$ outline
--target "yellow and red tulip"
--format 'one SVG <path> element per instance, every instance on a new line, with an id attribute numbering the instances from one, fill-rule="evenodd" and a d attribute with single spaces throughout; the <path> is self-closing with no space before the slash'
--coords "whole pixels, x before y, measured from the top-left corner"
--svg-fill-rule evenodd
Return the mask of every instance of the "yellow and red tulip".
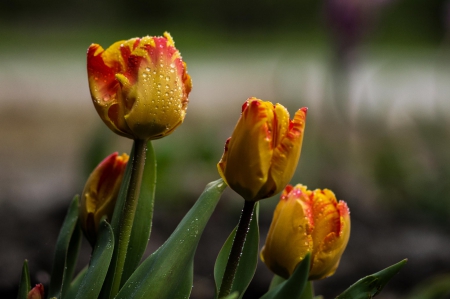
<path id="1" fill-rule="evenodd" d="M 133 139 L 140 139 L 144 140 L 161 138 L 171 133 L 183 122 L 186 112 L 188 101 L 188 96 L 192 87 L 191 79 L 187 72 L 187 68 L 174 44 L 172 37 L 166 32 L 163 37 L 145 37 L 116 42 L 105 50 L 99 44 L 92 44 L 89 48 L 87 54 L 87 66 L 90 91 L 95 108 L 102 119 L 111 130 L 120 135 Z"/>
<path id="2" fill-rule="evenodd" d="M 242 107 L 242 113 L 231 137 L 227 140 L 223 155 L 217 166 L 219 173 L 231 188 L 248 201 L 255 201 L 269 197 L 281 191 L 291 179 L 295 171 L 300 155 L 304 131 L 307 108 L 302 108 L 297 111 L 293 120 L 290 120 L 289 114 L 286 108 L 279 104 L 274 105 L 270 102 L 254 98 L 249 98 Z"/>
<path id="3" fill-rule="evenodd" d="M 292 274 L 298 264 L 303 260 L 307 253 L 311 253 L 311 263 L 309 275 L 309 280 L 313 280 L 325 278 L 334 274 L 339 264 L 340 259 L 347 245 L 350 234 L 350 219 L 349 210 L 345 201 L 337 201 L 333 192 L 327 189 L 310 191 L 304 186 L 299 184 L 294 187 L 288 185 L 283 192 L 275 211 L 265 244 L 261 252 L 261 258 L 271 271 L 282 277 L 287 278 Z"/>
<path id="4" fill-rule="evenodd" d="M 88 240 L 94 245 L 100 222 L 103 216 L 106 216 L 108 220 L 111 220 L 115 205 L 118 195 L 129 157 L 126 153 L 119 156 L 117 152 L 105 158 L 94 170 L 89 177 L 86 183 L 81 197 L 79 209 L 79 219 L 80 225 Z"/>

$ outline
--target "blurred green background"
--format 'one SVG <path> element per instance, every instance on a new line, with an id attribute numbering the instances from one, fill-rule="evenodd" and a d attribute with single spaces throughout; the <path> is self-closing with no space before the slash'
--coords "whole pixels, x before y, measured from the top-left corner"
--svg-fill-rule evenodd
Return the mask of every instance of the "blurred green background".
<path id="1" fill-rule="evenodd" d="M 187 65 L 193 84 L 187 116 L 183 125 L 170 136 L 154 142 L 158 160 L 158 178 L 155 221 L 149 251 L 156 249 L 172 231 L 209 181 L 217 179 L 216 164 L 239 116 L 242 103 L 251 96 L 284 104 L 292 114 L 302 106 L 309 106 L 302 156 L 292 183 L 304 183 L 311 189 L 328 187 L 349 204 L 352 214 L 352 237 L 335 276 L 316 283 L 316 292 L 332 299 L 357 279 L 407 257 L 408 264 L 378 298 L 409 298 L 411 294 L 427 294 L 420 298 L 447 298 L 443 291 L 412 290 L 416 285 L 443 285 L 435 282 L 447 279 L 450 272 L 450 183 L 450 39 L 450 3 L 443 0 L 399 0 L 249 1 L 55 1 L 5 0 L 0 5 L 0 192 L 0 238 L 0 294 L 3 299 L 15 297 L 23 259 L 29 259 L 33 283 L 47 283 L 54 243 L 70 198 L 81 191 L 92 168 L 112 151 L 128 152 L 132 143 L 115 135 L 106 128 L 93 109 L 87 84 L 85 52 L 92 42 L 106 47 L 121 39 L 170 32 Z M 192 298 L 211 298 L 214 291 L 212 272 L 215 258 L 227 236 L 238 220 L 243 200 L 228 189 L 216 210 L 198 248 Z M 257 298 L 266 291 L 272 274 L 261 264 L 245 298 Z M 261 202 L 261 243 L 262 247 L 278 198 L 274 197 Z M 88 261 L 89 249 L 86 243 L 80 265 Z"/>

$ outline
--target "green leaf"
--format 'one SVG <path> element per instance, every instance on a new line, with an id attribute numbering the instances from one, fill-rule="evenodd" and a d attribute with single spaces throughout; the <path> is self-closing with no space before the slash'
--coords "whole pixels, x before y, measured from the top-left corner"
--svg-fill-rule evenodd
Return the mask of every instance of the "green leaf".
<path id="1" fill-rule="evenodd" d="M 31 289 L 30 278 L 28 266 L 28 262 L 26 259 L 23 264 L 22 270 L 21 279 L 19 286 L 19 290 L 18 292 L 17 299 L 27 299 L 27 296 Z"/>
<path id="2" fill-rule="evenodd" d="M 129 244 L 128 246 L 127 255 L 122 276 L 122 286 L 138 266 L 145 251 L 149 240 L 151 231 L 155 193 L 156 183 L 156 157 L 151 142 L 149 141 L 147 146 L 146 161 L 143 175 L 141 188 L 134 220 Z"/>
<path id="3" fill-rule="evenodd" d="M 75 196 L 69 208 L 58 237 L 56 244 L 55 253 L 51 275 L 51 279 L 48 293 L 50 297 L 62 298 L 63 289 L 65 290 L 64 282 L 71 278 L 73 271 L 73 262 L 76 261 L 76 257 L 68 257 L 68 252 L 74 253 L 78 250 L 70 247 L 77 246 L 76 238 L 78 233 L 75 233 L 74 241 L 71 241 L 78 222 L 78 196 Z"/>
<path id="4" fill-rule="evenodd" d="M 132 160 L 134 156 L 135 146 L 134 142 L 129 156 L 130 157 L 123 177 L 118 196 L 111 221 L 111 227 L 114 234 L 115 246 L 117 252 L 117 245 L 119 238 L 120 220 L 123 212 L 126 200 L 127 193 L 132 171 Z M 111 287 L 115 276 L 116 260 L 115 255 L 118 253 L 113 251 L 113 256 L 109 270 L 106 278 L 99 298 L 104 299 L 108 299 L 110 296 Z"/>
<path id="5" fill-rule="evenodd" d="M 305 286 L 303 291 L 300 297 L 300 299 L 314 299 L 314 293 L 313 286 L 311 281 L 308 281 Z"/>
<path id="6" fill-rule="evenodd" d="M 237 292 L 233 292 L 235 293 L 232 293 L 226 297 L 225 297 L 221 299 L 235 299 L 239 298 L 239 293 Z"/>
<path id="7" fill-rule="evenodd" d="M 275 274 L 274 275 L 274 276 L 271 282 L 269 287 L 269 291 L 271 290 L 277 286 L 287 280 L 284 279 L 284 278 Z"/>
<path id="8" fill-rule="evenodd" d="M 306 285 L 309 273 L 310 261 L 310 256 L 308 253 L 303 260 L 297 266 L 293 274 L 288 279 L 274 287 L 261 297 L 261 299 L 283 299 L 287 298 L 292 299 L 297 299 L 301 298 Z"/>
<path id="9" fill-rule="evenodd" d="M 363 299 L 372 298 L 376 296 L 383 288 L 392 277 L 399 272 L 402 267 L 407 263 L 407 258 L 391 266 L 386 268 L 381 271 L 365 277 L 359 280 L 351 286 L 335 299 Z"/>
<path id="10" fill-rule="evenodd" d="M 120 188 L 118 196 L 116 202 L 113 214 L 111 221 L 111 227 L 114 233 L 115 241 L 117 241 L 118 237 L 118 233 L 120 226 L 120 221 L 121 215 L 125 205 L 128 188 L 131 176 L 132 168 L 132 160 L 134 156 L 135 146 L 134 142 L 129 156 L 129 160 L 127 164 Z"/>
<path id="11" fill-rule="evenodd" d="M 83 281 L 85 275 L 86 275 L 88 268 L 88 266 L 85 266 L 72 281 L 68 290 L 66 294 L 64 299 L 75 299 L 82 281 Z"/>
<path id="12" fill-rule="evenodd" d="M 69 245 L 67 253 L 66 264 L 66 268 L 65 270 L 61 293 L 61 298 L 66 298 L 66 293 L 67 293 L 72 281 L 75 269 L 77 262 L 82 239 L 82 232 L 80 227 L 78 221 L 74 229 Z"/>
<path id="13" fill-rule="evenodd" d="M 103 219 L 100 224 L 98 239 L 95 246 L 90 262 L 86 275 L 84 276 L 79 288 L 76 299 L 93 298 L 98 298 L 111 261 L 114 247 L 114 236 L 110 225 Z"/>
<path id="14" fill-rule="evenodd" d="M 258 261 L 259 243 L 259 228 L 258 224 L 259 204 L 257 201 L 254 208 L 254 214 L 251 221 L 250 226 L 245 242 L 242 253 L 230 293 L 236 292 L 240 295 L 236 298 L 242 298 L 255 273 Z M 220 287 L 228 260 L 237 229 L 237 226 L 228 237 L 217 257 L 214 269 L 215 287 L 216 287 L 215 298 L 217 298 Z"/>
<path id="15" fill-rule="evenodd" d="M 164 244 L 141 264 L 121 289 L 115 299 L 137 299 L 144 298 L 169 299 L 188 298 L 191 291 L 193 279 L 193 258 L 202 233 L 226 186 L 222 178 L 207 185 L 204 191 L 195 204 L 186 215 L 172 234 Z"/>

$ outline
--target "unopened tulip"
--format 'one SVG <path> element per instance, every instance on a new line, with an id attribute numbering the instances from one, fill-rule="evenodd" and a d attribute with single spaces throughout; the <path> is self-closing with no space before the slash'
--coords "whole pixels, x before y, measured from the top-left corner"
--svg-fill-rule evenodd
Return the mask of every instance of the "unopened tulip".
<path id="1" fill-rule="evenodd" d="M 242 113 L 231 137 L 227 140 L 222 158 L 218 164 L 218 172 L 230 187 L 248 201 L 255 201 L 269 197 L 281 191 L 291 179 L 295 171 L 300 155 L 304 131 L 307 108 L 298 109 L 292 121 L 286 108 L 279 104 L 274 105 L 270 102 L 254 98 L 249 98 L 242 107 Z"/>
<path id="2" fill-rule="evenodd" d="M 99 44 L 92 44 L 89 48 L 87 54 L 87 67 L 90 91 L 95 108 L 102 119 L 111 130 L 120 135 L 133 139 L 140 139 L 144 140 L 161 138 L 173 132 L 184 121 L 188 102 L 188 97 L 192 86 L 191 79 L 187 72 L 187 68 L 174 44 L 172 37 L 166 32 L 163 37 L 145 37 L 116 42 L 105 50 Z"/>
<path id="3" fill-rule="evenodd" d="M 293 272 L 298 264 L 303 260 L 307 253 L 311 253 L 311 262 L 309 276 L 309 280 L 313 280 L 325 278 L 334 274 L 339 264 L 340 259 L 347 245 L 350 234 L 350 221 L 349 210 L 345 201 L 337 201 L 333 192 L 327 189 L 310 191 L 306 187 L 299 184 L 294 187 L 288 185 L 283 192 L 280 201 L 276 207 L 265 245 L 261 252 L 261 258 L 271 271 L 280 276 L 287 279 Z"/>
<path id="4" fill-rule="evenodd" d="M 32 289 L 30 291 L 27 296 L 27 299 L 44 299 L 44 288 L 42 284 L 36 284 L 36 286 Z"/>
<path id="5" fill-rule="evenodd" d="M 110 155 L 101 162 L 94 170 L 89 177 L 85 185 L 81 198 L 79 208 L 79 219 L 81 227 L 87 238 L 91 244 L 95 244 L 95 242 L 100 222 L 103 216 L 106 216 L 107 220 L 111 220 L 121 184 L 129 158 L 127 154 L 122 154 L 120 157 L 117 152 Z"/>

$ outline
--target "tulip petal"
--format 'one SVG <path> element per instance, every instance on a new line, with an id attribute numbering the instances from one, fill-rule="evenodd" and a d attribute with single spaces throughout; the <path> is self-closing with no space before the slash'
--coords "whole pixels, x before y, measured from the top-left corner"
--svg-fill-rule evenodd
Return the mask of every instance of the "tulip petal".
<path id="1" fill-rule="evenodd" d="M 274 213 L 274 219 L 270 227 L 265 245 L 261 252 L 261 257 L 263 261 L 269 268 L 273 272 L 282 277 L 287 279 L 293 272 L 298 263 L 303 260 L 306 254 L 312 250 L 312 238 L 309 233 L 311 224 L 310 219 L 305 213 L 304 205 L 308 204 L 297 200 L 293 197 L 285 199 L 281 199 Z"/>
<path id="2" fill-rule="evenodd" d="M 328 189 L 322 190 L 314 190 L 314 215 L 316 223 L 313 233 L 314 246 L 313 251 L 312 268 L 310 274 L 310 279 L 322 279 L 333 275 L 337 268 L 342 254 L 344 251 L 348 242 L 350 234 L 350 220 L 348 207 L 345 202 L 341 201 L 337 202 L 334 193 Z"/>
<path id="3" fill-rule="evenodd" d="M 80 224 L 86 236 L 93 246 L 95 242 L 96 236 L 101 218 L 106 215 L 110 220 L 112 215 L 126 165 L 129 159 L 128 155 L 124 154 L 119 156 L 117 152 L 105 158 L 95 169 L 88 178 L 80 200 L 79 212 L 80 216 Z"/>
<path id="4" fill-rule="evenodd" d="M 135 134 L 139 136 L 148 135 L 153 139 L 162 137 L 161 132 L 171 131 L 181 123 L 184 118 L 187 104 L 187 92 L 179 82 L 182 82 L 185 69 L 179 53 L 173 46 L 173 41 L 169 35 L 170 39 L 163 37 L 146 37 L 141 40 L 145 46 L 137 47 L 131 56 L 144 57 L 143 65 L 137 68 L 137 73 L 134 77 L 139 78 L 136 84 L 136 93 L 132 95 L 128 94 L 127 98 L 134 98 L 134 104 L 125 118 L 127 124 Z M 151 102 L 146 101 L 145 98 L 152 98 Z M 152 42 L 146 42 L 150 38 Z"/>
<path id="5" fill-rule="evenodd" d="M 228 163 L 224 169 L 224 173 L 227 182 L 233 189 L 247 200 L 253 200 L 257 197 L 267 180 L 270 167 L 272 152 L 271 143 L 272 145 L 272 121 L 274 117 L 272 106 L 270 103 L 252 99 L 248 99 L 248 106 L 243 112 L 239 121 L 228 144 L 228 151 L 224 153 L 225 161 L 233 160 L 233 163 Z"/>
<path id="6" fill-rule="evenodd" d="M 298 110 L 294 117 L 293 121 L 289 121 L 289 115 L 286 110 L 285 113 L 277 112 L 280 125 L 279 124 L 282 135 L 277 137 L 279 141 L 274 149 L 273 154 L 269 178 L 269 185 L 277 186 L 273 193 L 275 194 L 279 192 L 284 188 L 286 183 L 291 179 L 296 169 L 300 156 L 305 127 L 306 107 Z"/>

